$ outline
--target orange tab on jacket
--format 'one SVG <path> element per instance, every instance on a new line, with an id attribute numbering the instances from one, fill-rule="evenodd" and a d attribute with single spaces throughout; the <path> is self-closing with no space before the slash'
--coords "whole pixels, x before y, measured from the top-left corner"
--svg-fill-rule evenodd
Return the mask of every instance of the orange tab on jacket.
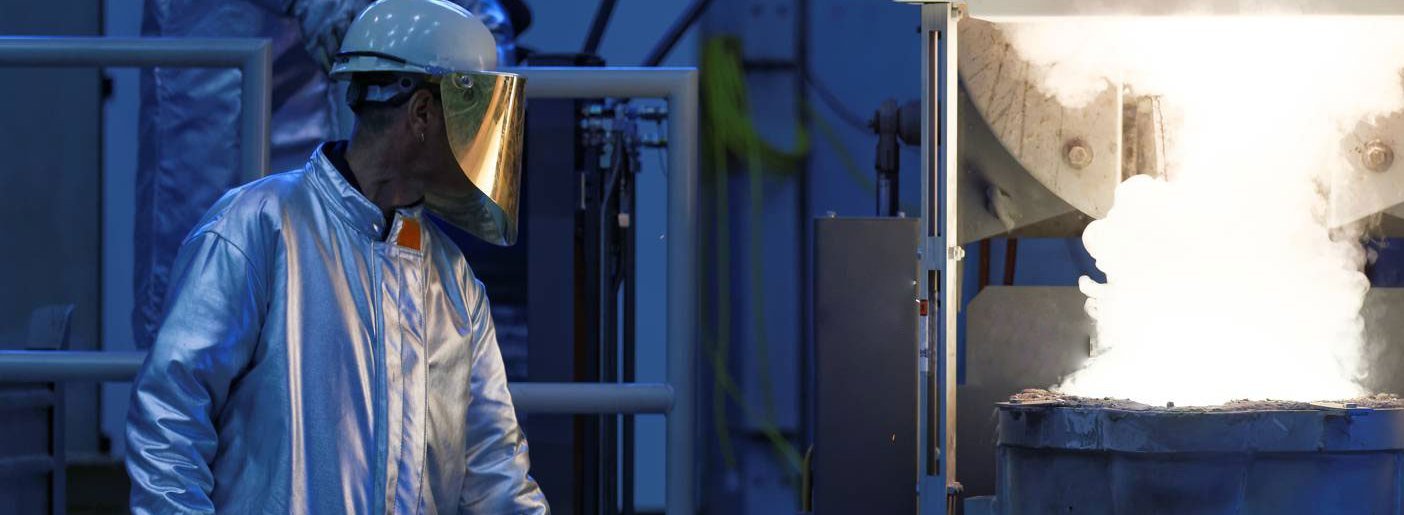
<path id="1" fill-rule="evenodd" d="M 421 250 L 421 229 L 420 222 L 414 218 L 401 218 L 401 226 L 395 241 L 396 245 L 418 251 Z"/>

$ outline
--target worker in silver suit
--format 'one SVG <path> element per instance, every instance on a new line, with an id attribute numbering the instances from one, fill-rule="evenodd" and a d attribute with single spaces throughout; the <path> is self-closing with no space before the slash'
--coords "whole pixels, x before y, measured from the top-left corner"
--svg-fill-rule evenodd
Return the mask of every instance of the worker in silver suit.
<path id="1" fill-rule="evenodd" d="M 224 193 L 240 182 L 239 166 L 240 72 L 232 68 L 165 68 L 143 69 L 135 230 L 133 334 L 138 348 L 149 347 L 156 331 L 177 247 L 206 209 Z M 341 138 L 348 122 L 339 106 L 344 99 L 327 74 L 342 38 L 353 18 L 370 0 L 146 0 L 142 33 L 149 37 L 270 37 L 273 57 L 272 109 L 270 159 L 273 171 L 300 167 L 307 155 L 323 141 Z M 498 41 L 499 63 L 513 65 L 515 30 L 499 0 L 455 0 L 487 25 Z"/>
<path id="2" fill-rule="evenodd" d="M 357 120 L 349 141 L 323 143 L 300 170 L 269 176 L 224 194 L 181 245 L 162 324 L 134 385 L 127 427 L 128 470 L 132 480 L 131 508 L 134 513 L 403 513 L 549 514 L 543 493 L 529 474 L 528 446 L 515 416 L 486 294 L 457 247 L 427 216 L 428 211 L 490 242 L 509 246 L 516 238 L 524 85 L 521 77 L 496 71 L 495 43 L 486 26 L 461 7 L 438 0 L 383 0 L 368 7 L 349 27 L 331 75 L 349 81 L 348 98 Z"/>

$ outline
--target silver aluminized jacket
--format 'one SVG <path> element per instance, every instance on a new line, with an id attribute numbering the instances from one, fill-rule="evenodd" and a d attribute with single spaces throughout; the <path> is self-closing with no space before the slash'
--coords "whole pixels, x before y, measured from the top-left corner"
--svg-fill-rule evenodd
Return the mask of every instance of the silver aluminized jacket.
<path id="1" fill-rule="evenodd" d="M 175 251 L 205 210 L 225 192 L 239 183 L 240 71 L 229 68 L 157 67 L 142 70 L 135 229 L 133 337 L 138 348 L 151 346 L 169 285 Z M 150 37 L 269 37 L 273 47 L 270 159 L 273 171 L 297 167 L 320 142 L 343 135 L 345 97 L 318 63 L 318 56 L 337 52 L 340 32 L 371 0 L 145 0 L 143 35 Z M 499 63 L 510 64 L 515 60 L 515 31 L 499 0 L 453 0 L 479 17 L 498 39 Z"/>
<path id="2" fill-rule="evenodd" d="M 150 353 L 134 385 L 127 429 L 128 468 L 132 479 L 131 505 L 135 513 L 549 513 L 546 501 L 529 472 L 528 448 L 515 417 L 485 292 L 456 246 L 415 208 L 399 210 L 383 242 L 385 219 L 380 210 L 351 186 L 319 149 L 302 170 L 274 175 L 233 190 L 217 202 L 182 245 L 176 261 L 164 319 Z"/>

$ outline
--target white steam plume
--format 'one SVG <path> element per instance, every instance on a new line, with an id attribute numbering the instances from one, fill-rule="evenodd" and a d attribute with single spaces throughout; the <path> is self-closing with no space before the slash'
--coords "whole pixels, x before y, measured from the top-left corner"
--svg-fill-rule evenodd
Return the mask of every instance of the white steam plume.
<path id="1" fill-rule="evenodd" d="M 1041 72 L 1041 89 L 1070 107 L 1084 104 L 1111 84 L 1122 84 L 1136 95 L 1157 95 L 1165 122 L 1164 177 L 1137 176 L 1119 185 L 1109 216 L 1088 226 L 1082 238 L 1108 282 L 1080 281 L 1097 328 L 1092 360 L 1056 388 L 1067 393 L 1086 396 L 1127 398 L 1151 404 L 1210 405 L 1236 399 L 1320 400 L 1349 398 L 1362 394 L 1363 323 L 1359 312 L 1369 284 L 1361 269 L 1365 257 L 1356 232 L 1327 229 L 1327 195 L 1333 174 L 1353 173 L 1340 142 L 1357 123 L 1404 108 L 1400 71 L 1404 64 L 1404 19 L 1351 17 L 1201 17 L 1082 19 L 1022 24 L 1010 30 L 1013 46 Z"/>

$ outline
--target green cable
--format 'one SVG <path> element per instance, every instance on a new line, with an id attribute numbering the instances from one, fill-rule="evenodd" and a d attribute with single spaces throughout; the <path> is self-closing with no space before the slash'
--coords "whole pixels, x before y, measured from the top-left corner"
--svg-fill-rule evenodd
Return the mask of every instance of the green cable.
<path id="1" fill-rule="evenodd" d="M 749 114 L 744 77 L 739 53 L 740 43 L 734 36 L 710 39 L 704 46 L 702 58 L 703 101 L 705 117 L 704 143 L 708 145 L 716 197 L 717 263 L 717 334 L 709 352 L 715 378 L 713 409 L 719 447 L 727 468 L 735 468 L 736 461 L 727 423 L 725 399 L 735 401 L 749 418 L 756 420 L 777 454 L 797 472 L 800 466 L 799 454 L 772 422 L 774 415 L 773 390 L 768 368 L 768 345 L 764 337 L 763 290 L 760 283 L 763 234 L 760 221 L 763 213 L 763 175 L 766 170 L 797 172 L 801 158 L 809 152 L 809 138 L 803 126 L 797 125 L 795 150 L 781 150 L 761 139 Z M 742 397 L 728 371 L 730 319 L 729 193 L 726 169 L 729 156 L 745 156 L 751 181 L 750 224 L 752 228 L 750 258 L 754 319 L 766 413 L 759 417 Z"/>
<path id="2" fill-rule="evenodd" d="M 727 396 L 722 388 L 722 378 L 727 372 L 726 364 L 729 351 L 730 323 L 730 312 L 726 308 L 717 311 L 717 332 L 710 356 L 714 374 L 718 376 L 713 385 L 713 396 L 712 401 L 714 428 L 717 432 L 719 449 L 726 467 L 733 470 L 737 467 L 737 460 L 730 440 L 726 407 Z M 729 241 L 724 232 L 729 222 L 729 199 L 725 169 L 726 157 L 725 148 L 713 143 L 709 152 L 712 156 L 712 170 L 715 192 L 717 226 L 721 232 L 716 239 L 717 272 L 718 280 L 713 283 L 717 285 L 718 304 L 725 303 L 730 296 Z"/>
<path id="3" fill-rule="evenodd" d="M 732 35 L 709 39 L 703 46 L 701 60 L 705 118 L 715 132 L 709 131 L 707 136 L 716 138 L 730 155 L 745 156 L 751 152 L 759 152 L 762 169 L 790 173 L 799 171 L 799 164 L 810 148 L 809 131 L 801 124 L 796 124 L 794 149 L 782 150 L 764 140 L 755 127 L 749 111 L 744 72 L 740 55 L 741 41 Z"/>
<path id="4" fill-rule="evenodd" d="M 776 454 L 797 475 L 804 475 L 805 459 L 774 423 L 775 414 L 773 386 L 769 371 L 769 350 L 764 313 L 764 288 L 761 279 L 764 275 L 764 186 L 767 173 L 784 175 L 803 172 L 799 165 L 811 150 L 810 134 L 803 124 L 796 123 L 794 149 L 781 149 L 764 140 L 756 129 L 749 108 L 744 72 L 741 63 L 739 38 L 724 36 L 711 39 L 703 44 L 701 75 L 704 116 L 703 145 L 711 163 L 706 169 L 710 172 L 715 196 L 716 263 L 717 319 L 715 334 L 703 339 L 714 376 L 712 409 L 714 425 L 723 462 L 728 469 L 735 469 L 738 464 L 730 434 L 726 405 L 728 399 L 735 403 L 747 418 L 758 421 L 762 432 Z M 746 401 L 729 372 L 731 316 L 730 311 L 731 285 L 729 217 L 730 207 L 727 164 L 732 157 L 744 159 L 749 181 L 750 252 L 749 257 L 753 328 L 765 412 L 759 413 Z M 861 169 L 832 126 L 806 102 L 800 105 L 814 122 L 820 133 L 833 149 L 851 179 L 866 191 L 876 191 L 875 181 Z M 907 212 L 916 212 L 911 207 L 903 205 Z"/>

